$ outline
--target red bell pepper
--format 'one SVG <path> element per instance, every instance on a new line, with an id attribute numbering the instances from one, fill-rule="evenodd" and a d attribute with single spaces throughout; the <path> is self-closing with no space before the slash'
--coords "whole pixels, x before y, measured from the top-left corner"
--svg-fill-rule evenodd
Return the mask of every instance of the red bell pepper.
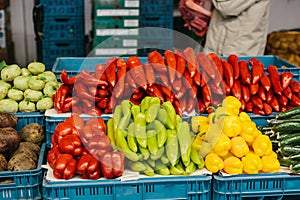
<path id="1" fill-rule="evenodd" d="M 55 127 L 54 132 L 52 136 L 52 143 L 54 144 L 58 144 L 62 138 L 66 137 L 68 135 L 72 135 L 74 134 L 79 135 L 79 133 L 77 129 L 71 124 L 67 122 L 63 121 L 64 122 L 61 122 Z"/>
<path id="2" fill-rule="evenodd" d="M 102 110 L 106 108 L 107 108 L 109 101 L 110 100 L 106 97 L 107 98 L 103 98 L 98 102 L 96 103 L 98 104 L 96 104 L 98 108 Z"/>
<path id="3" fill-rule="evenodd" d="M 100 116 L 102 115 L 102 111 L 96 106 L 92 107 L 84 106 L 82 108 L 82 112 L 85 114 L 93 116 Z"/>
<path id="4" fill-rule="evenodd" d="M 230 54 L 228 57 L 228 63 L 230 63 L 233 69 L 234 78 L 235 80 L 239 78 L 239 72 L 240 74 L 239 69 L 238 56 L 234 54 Z"/>
<path id="5" fill-rule="evenodd" d="M 165 67 L 166 65 L 165 66 L 165 61 L 161 54 L 157 51 L 153 51 L 148 54 L 148 60 L 151 64 L 155 70 L 155 71 L 163 73 L 167 73 L 167 68 Z"/>
<path id="6" fill-rule="evenodd" d="M 89 139 L 88 143 L 86 146 L 86 147 L 93 156 L 98 159 L 101 159 L 102 156 L 105 152 L 112 151 L 112 148 L 110 140 L 108 136 L 106 135 L 101 135 L 97 134 L 95 135 Z"/>
<path id="7" fill-rule="evenodd" d="M 250 70 L 248 64 L 248 62 L 244 60 L 240 60 L 242 61 L 239 61 L 239 67 L 241 82 L 244 84 L 250 84 L 251 82 L 251 77 Z"/>
<path id="8" fill-rule="evenodd" d="M 65 179 L 67 180 L 73 178 L 76 172 L 77 168 L 77 162 L 73 157 L 72 155 L 68 154 L 59 154 L 55 163 L 55 165 L 53 169 L 53 174 L 55 178 L 61 179 Z"/>
<path id="9" fill-rule="evenodd" d="M 59 150 L 58 145 L 53 145 L 49 151 L 47 155 L 47 160 L 51 168 L 54 168 L 58 155 L 62 153 Z"/>
<path id="10" fill-rule="evenodd" d="M 93 130 L 99 133 L 102 132 L 104 134 L 106 134 L 106 125 L 103 119 L 104 118 L 90 118 L 85 122 L 86 124 L 86 126 L 90 126 Z"/>
<path id="11" fill-rule="evenodd" d="M 83 118 L 78 115 L 74 114 L 72 114 L 71 117 L 65 119 L 65 122 L 70 124 L 78 130 L 79 130 L 83 127 L 84 123 L 85 123 Z M 76 133 L 77 135 L 77 132 Z"/>
<path id="12" fill-rule="evenodd" d="M 172 85 L 175 79 L 176 73 L 177 62 L 176 64 L 176 57 L 174 53 L 170 50 L 166 50 L 165 52 L 164 50 L 165 60 L 165 61 L 168 67 L 169 77 L 171 83 Z"/>
<path id="13" fill-rule="evenodd" d="M 122 175 L 124 171 L 124 159 L 125 161 L 124 155 L 120 152 L 108 152 L 104 153 L 101 159 L 101 165 L 100 163 L 102 173 L 105 178 L 109 179 L 116 178 L 122 176 Z"/>
<path id="14" fill-rule="evenodd" d="M 72 134 L 73 135 L 68 135 L 61 139 L 58 143 L 58 147 L 60 151 L 60 152 L 65 153 L 71 154 L 72 156 L 76 157 L 81 155 L 83 150 L 82 144 L 81 140 L 78 135 Z"/>
<path id="15" fill-rule="evenodd" d="M 79 159 L 77 165 L 77 171 L 81 176 L 81 178 L 86 179 L 99 179 L 101 175 L 100 166 L 99 161 L 91 155 L 89 154 L 83 154 Z"/>
<path id="16" fill-rule="evenodd" d="M 267 70 L 268 70 L 271 83 L 275 93 L 279 95 L 281 95 L 283 90 L 283 88 L 281 84 L 280 76 L 278 70 L 276 66 L 270 65 Z"/>

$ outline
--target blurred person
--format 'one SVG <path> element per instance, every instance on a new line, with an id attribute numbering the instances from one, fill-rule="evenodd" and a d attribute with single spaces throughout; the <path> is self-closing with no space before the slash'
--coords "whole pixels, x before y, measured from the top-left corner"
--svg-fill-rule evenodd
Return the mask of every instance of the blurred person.
<path id="1" fill-rule="evenodd" d="M 210 20 L 208 30 L 206 34 L 205 49 L 207 53 L 213 52 L 221 56 L 225 56 L 230 54 L 234 54 L 246 56 L 258 56 L 264 54 L 267 39 L 269 14 L 269 0 L 211 0 L 214 7 Z"/>

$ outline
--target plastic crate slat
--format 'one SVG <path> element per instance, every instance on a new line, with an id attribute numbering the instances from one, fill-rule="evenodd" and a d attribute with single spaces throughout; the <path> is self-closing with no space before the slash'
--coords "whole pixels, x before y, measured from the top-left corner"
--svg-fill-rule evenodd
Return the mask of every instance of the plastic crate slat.
<path id="1" fill-rule="evenodd" d="M 40 4 L 43 6 L 43 10 L 44 18 L 55 17 L 58 15 L 61 16 L 77 16 L 81 15 L 84 16 L 84 0 L 40 0 Z"/>

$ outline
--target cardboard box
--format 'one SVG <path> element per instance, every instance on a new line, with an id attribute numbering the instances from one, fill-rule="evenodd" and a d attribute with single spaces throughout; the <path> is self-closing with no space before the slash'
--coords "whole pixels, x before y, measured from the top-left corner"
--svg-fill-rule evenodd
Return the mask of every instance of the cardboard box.
<path id="1" fill-rule="evenodd" d="M 0 9 L 3 9 L 9 6 L 10 5 L 10 1 L 8 0 L 0 0 Z"/>

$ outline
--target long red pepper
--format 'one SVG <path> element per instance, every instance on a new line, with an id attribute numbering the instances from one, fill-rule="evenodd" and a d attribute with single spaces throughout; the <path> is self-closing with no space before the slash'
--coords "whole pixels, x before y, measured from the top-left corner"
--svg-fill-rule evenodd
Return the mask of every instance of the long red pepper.
<path id="1" fill-rule="evenodd" d="M 234 79 L 238 79 L 239 77 L 239 72 L 240 74 L 239 70 L 238 57 L 238 56 L 234 54 L 230 54 L 228 57 L 227 61 L 228 59 L 228 61 L 232 66 L 234 75 Z"/>
<path id="2" fill-rule="evenodd" d="M 74 76 L 70 78 L 69 79 L 68 74 L 66 70 L 64 69 L 63 69 L 60 75 L 60 79 L 62 82 L 63 83 L 67 85 L 74 85 L 76 78 L 76 76 Z"/>
<path id="3" fill-rule="evenodd" d="M 290 72 L 282 72 L 281 77 L 281 84 L 283 89 L 284 89 L 288 87 L 290 83 L 293 78 L 293 74 Z"/>
<path id="4" fill-rule="evenodd" d="M 116 82 L 116 74 L 117 60 L 119 59 L 115 58 L 109 58 L 107 61 L 105 71 L 106 76 L 109 84 L 113 87 L 115 86 Z"/>
<path id="5" fill-rule="evenodd" d="M 193 48 L 189 47 L 188 47 L 184 49 L 183 53 L 186 60 L 187 66 L 188 69 L 191 77 L 193 77 L 194 76 L 197 69 L 196 59 L 195 54 Z"/>
<path id="6" fill-rule="evenodd" d="M 265 90 L 268 91 L 270 90 L 271 86 L 271 82 L 269 78 L 265 72 L 264 73 L 263 71 L 262 76 L 260 80 L 260 84 L 261 82 L 262 88 L 263 86 Z"/>
<path id="7" fill-rule="evenodd" d="M 277 67 L 272 65 L 269 65 L 267 69 L 269 74 L 270 80 L 275 93 L 279 95 L 281 95 L 283 90 L 283 88 L 281 84 L 281 81 L 279 73 Z"/>
<path id="8" fill-rule="evenodd" d="M 233 69 L 230 63 L 228 63 L 225 59 L 221 59 L 223 66 L 223 72 L 226 83 L 230 89 L 231 87 L 232 89 L 234 82 L 234 78 Z"/>
<path id="9" fill-rule="evenodd" d="M 178 50 L 177 49 L 175 56 L 176 54 L 176 62 L 177 66 L 176 67 L 177 72 L 176 74 L 177 78 L 181 78 L 182 74 L 183 75 L 186 68 L 186 63 L 183 52 Z"/>
<path id="10" fill-rule="evenodd" d="M 167 72 L 167 68 L 165 66 L 164 68 L 165 64 L 165 63 L 164 59 L 161 54 L 157 51 L 153 51 L 148 54 L 148 60 L 152 65 L 155 70 L 155 71 L 163 73 L 166 73 Z"/>
<path id="11" fill-rule="evenodd" d="M 175 80 L 177 64 L 176 61 L 176 57 L 173 51 L 169 50 L 165 50 L 167 51 L 164 51 L 164 54 L 167 66 L 168 66 L 169 78 L 172 85 L 174 81 Z"/>
<path id="12" fill-rule="evenodd" d="M 244 60 L 240 60 L 242 61 L 239 61 L 239 68 L 240 72 L 241 82 L 245 84 L 250 84 L 251 82 L 251 77 L 250 70 L 248 64 L 248 62 Z"/>

